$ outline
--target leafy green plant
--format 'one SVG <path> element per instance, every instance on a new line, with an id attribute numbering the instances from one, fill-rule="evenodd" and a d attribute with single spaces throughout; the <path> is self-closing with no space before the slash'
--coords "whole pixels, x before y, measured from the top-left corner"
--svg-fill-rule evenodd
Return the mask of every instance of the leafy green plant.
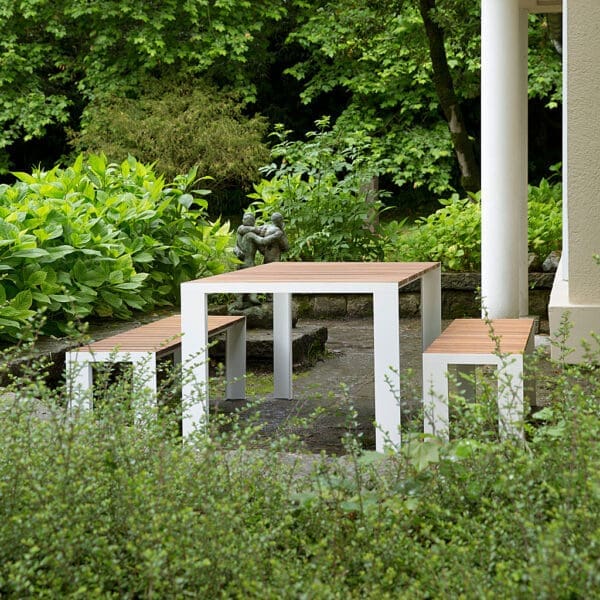
<path id="1" fill-rule="evenodd" d="M 210 223 L 205 218 L 206 201 L 199 190 L 189 191 L 196 179 L 195 170 L 176 179 L 171 189 L 147 166 L 130 157 L 121 164 L 110 164 L 103 155 L 91 155 L 86 161 L 82 155 L 68 168 L 15 174 L 19 181 L 15 185 L 0 185 L 0 301 L 0 331 L 3 337 L 14 338 L 35 314 L 43 312 L 50 316 L 47 327 L 63 329 L 69 321 L 92 316 L 126 318 L 134 311 L 177 302 L 181 281 L 223 271 L 227 264 L 227 249 L 230 238 L 228 224 Z"/>
<path id="2" fill-rule="evenodd" d="M 317 122 L 320 130 L 307 134 L 307 141 L 291 141 L 281 126 L 274 132 L 279 141 L 271 150 L 275 163 L 261 170 L 271 178 L 264 179 L 254 186 L 255 191 L 248 196 L 255 201 L 249 207 L 264 219 L 276 211 L 283 213 L 291 246 L 287 256 L 292 260 L 344 261 L 376 259 L 382 256 L 381 238 L 375 233 L 375 224 L 382 207 L 378 194 L 369 189 L 369 185 L 376 172 L 361 158 L 360 147 L 350 145 L 329 129 L 327 118 Z"/>
<path id="3" fill-rule="evenodd" d="M 441 200 L 443 207 L 427 217 L 419 219 L 414 227 L 401 237 L 397 248 L 392 248 L 388 257 L 392 256 L 399 260 L 425 260 L 440 261 L 446 270 L 478 270 L 480 263 L 480 232 L 481 220 L 478 199 L 475 203 L 472 198 L 461 198 L 455 193 L 449 200 Z"/>
<path id="4" fill-rule="evenodd" d="M 268 150 L 263 141 L 266 131 L 265 118 L 244 116 L 238 99 L 201 80 L 183 81 L 175 79 L 163 81 L 149 80 L 137 98 L 120 97 L 116 95 L 98 95 L 88 106 L 84 114 L 82 131 L 75 135 L 72 142 L 77 151 L 91 151 L 105 154 L 112 161 L 121 161 L 129 155 L 136 156 L 139 161 L 154 164 L 154 170 L 169 179 L 196 166 L 199 171 L 212 178 L 204 184 L 213 189 L 241 187 L 248 190 L 258 174 L 258 169 L 268 158 Z"/>
<path id="5" fill-rule="evenodd" d="M 0 399 L 0 593 L 3 598 L 43 597 L 198 597 L 290 598 L 305 595 L 316 598 L 480 598 L 593 598 L 599 585 L 600 473 L 600 376 L 597 368 L 557 363 L 535 373 L 550 394 L 548 405 L 528 427 L 528 440 L 518 443 L 488 435 L 480 437 L 482 423 L 469 423 L 469 414 L 458 412 L 454 439 L 447 443 L 417 435 L 406 437 L 402 451 L 381 455 L 361 450 L 360 437 L 352 435 L 357 417 L 350 398 L 347 407 L 346 456 L 338 458 L 290 453 L 284 439 L 261 435 L 262 421 L 242 413 L 212 418 L 208 429 L 182 442 L 177 433 L 180 411 L 159 413 L 144 393 L 131 398 L 127 377 L 99 390 L 100 411 L 66 414 L 67 389 L 46 387 L 43 364 L 33 364 L 5 388 Z M 496 390 L 484 388 L 485 402 L 495 400 Z M 0 360 L 0 375 L 5 377 L 9 355 Z"/>
<path id="6" fill-rule="evenodd" d="M 542 261 L 553 251 L 559 251 L 562 247 L 562 184 L 552 182 L 543 178 L 539 185 L 529 187 L 528 215 L 528 229 L 529 251 L 535 253 Z"/>
<path id="7" fill-rule="evenodd" d="M 480 269 L 481 255 L 481 223 L 480 194 L 474 194 L 467 198 L 461 198 L 455 193 L 449 200 L 439 200 L 443 206 L 433 214 L 418 220 L 414 226 L 406 231 L 399 231 L 400 225 L 392 223 L 388 225 L 385 234 L 389 241 L 386 250 L 386 259 L 391 260 L 425 260 L 440 261 L 446 270 L 455 271 L 476 271 Z M 542 261 L 552 250 L 560 250 L 562 238 L 562 188 L 559 183 L 553 184 L 543 178 L 538 186 L 529 186 L 529 205 L 528 228 L 529 251 L 535 253 Z"/>

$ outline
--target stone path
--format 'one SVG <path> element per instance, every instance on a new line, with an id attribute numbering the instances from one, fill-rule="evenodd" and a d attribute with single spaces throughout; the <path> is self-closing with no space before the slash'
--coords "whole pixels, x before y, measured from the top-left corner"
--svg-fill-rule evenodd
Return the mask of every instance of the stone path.
<path id="1" fill-rule="evenodd" d="M 287 432 L 300 433 L 309 450 L 339 453 L 344 450 L 340 439 L 351 424 L 349 405 L 350 401 L 357 413 L 357 431 L 362 435 L 363 447 L 374 449 L 375 444 L 372 319 L 363 318 L 348 320 L 302 320 L 303 325 L 324 325 L 328 328 L 327 355 L 310 368 L 295 374 L 294 385 L 295 400 L 275 400 L 271 395 L 266 395 L 260 409 L 265 435 L 281 435 Z M 401 319 L 401 343 L 403 395 L 407 409 L 414 408 L 420 402 L 421 354 L 421 330 L 420 319 Z M 317 409 L 323 409 L 323 414 L 304 430 L 295 426 L 295 417 L 305 417 Z M 240 407 L 244 403 L 228 402 L 218 408 L 226 411 Z"/>
<path id="2" fill-rule="evenodd" d="M 363 448 L 375 449 L 373 361 L 372 318 L 360 318 L 348 320 L 302 320 L 303 325 L 325 325 L 328 329 L 327 356 L 308 369 L 295 374 L 294 385 L 295 400 L 275 400 L 271 395 L 265 395 L 260 410 L 265 436 L 279 436 L 294 432 L 301 436 L 308 450 L 316 452 L 324 451 L 334 454 L 343 453 L 342 437 L 351 425 L 349 406 L 350 401 L 357 412 L 357 432 L 361 434 Z M 422 423 L 411 420 L 421 404 L 421 324 L 419 318 L 401 318 L 402 396 L 402 427 L 419 432 Z M 298 428 L 295 423 L 296 416 L 304 417 L 321 408 L 324 412 L 305 428 Z M 227 402 L 219 405 L 219 410 L 227 411 L 244 406 L 244 402 Z"/>

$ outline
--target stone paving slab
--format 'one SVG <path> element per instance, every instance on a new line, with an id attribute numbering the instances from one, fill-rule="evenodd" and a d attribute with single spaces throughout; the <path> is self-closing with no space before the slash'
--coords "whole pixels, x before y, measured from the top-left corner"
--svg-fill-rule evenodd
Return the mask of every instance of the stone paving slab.
<path id="1" fill-rule="evenodd" d="M 375 449 L 372 318 L 342 319 L 311 320 L 301 319 L 298 323 L 308 327 L 323 326 L 328 329 L 327 356 L 305 371 L 295 372 L 294 385 L 295 400 L 276 400 L 268 394 L 259 408 L 265 436 L 283 435 L 286 431 L 294 434 L 300 431 L 293 424 L 296 417 L 308 415 L 317 408 L 325 409 L 323 414 L 307 429 L 299 433 L 304 441 L 308 450 L 316 452 L 325 451 L 332 454 L 342 454 L 344 450 L 341 439 L 350 424 L 348 405 L 349 400 L 357 413 L 357 431 L 362 437 L 362 444 L 365 449 Z M 400 324 L 402 407 L 402 424 L 412 430 L 420 430 L 420 423 L 412 422 L 421 407 L 422 350 L 421 341 L 421 322 L 419 318 L 401 318 Z M 218 409 L 226 412 L 245 406 L 243 401 L 220 403 Z M 544 391 L 538 389 L 538 403 L 543 401 Z M 547 343 L 547 337 L 541 336 L 538 342 Z M 443 321 L 443 328 L 451 321 Z"/>

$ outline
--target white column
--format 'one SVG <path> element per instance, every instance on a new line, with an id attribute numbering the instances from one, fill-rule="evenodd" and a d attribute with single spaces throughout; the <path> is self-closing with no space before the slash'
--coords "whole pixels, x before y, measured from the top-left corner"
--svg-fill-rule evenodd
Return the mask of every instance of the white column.
<path id="1" fill-rule="evenodd" d="M 519 0 L 482 0 L 482 133 L 482 303 L 491 318 L 518 317 L 520 312 L 520 273 L 524 259 L 522 238 L 523 232 L 522 214 L 523 190 L 522 120 L 523 96 L 527 91 L 524 83 L 522 62 L 524 58 L 522 35 L 522 20 L 526 18 L 526 12 L 520 9 Z"/>
<path id="2" fill-rule="evenodd" d="M 520 220 L 519 261 L 519 316 L 524 317 L 529 315 L 528 241 L 528 10 L 520 10 L 519 26 L 520 62 L 521 107 L 520 116 L 521 123 L 520 127 L 521 133 L 520 148 L 521 152 L 520 163 L 519 181 L 521 193 L 519 198 L 520 204 L 519 216 Z"/>

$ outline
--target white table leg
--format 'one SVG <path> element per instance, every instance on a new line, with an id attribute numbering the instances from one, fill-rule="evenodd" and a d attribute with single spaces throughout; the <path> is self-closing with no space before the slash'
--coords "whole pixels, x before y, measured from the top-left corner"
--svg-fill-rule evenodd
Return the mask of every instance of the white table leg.
<path id="1" fill-rule="evenodd" d="M 400 425 L 401 414 L 400 401 L 400 376 L 399 309 L 398 288 L 396 284 L 389 286 L 380 286 L 373 294 L 374 332 L 374 372 L 375 394 L 376 448 L 377 452 L 382 452 L 388 440 L 394 445 L 399 446 L 401 442 Z"/>
<path id="2" fill-rule="evenodd" d="M 274 373 L 274 397 L 284 399 L 293 399 L 292 378 L 292 295 L 289 293 L 273 293 L 273 351 Z"/>
<path id="3" fill-rule="evenodd" d="M 226 395 L 227 399 L 245 399 L 246 395 L 245 391 L 246 359 L 246 324 L 245 319 L 233 324 L 227 329 L 226 338 L 226 380 L 227 384 Z"/>
<path id="4" fill-rule="evenodd" d="M 424 274 L 421 279 L 421 310 L 423 347 L 423 351 L 441 334 L 441 271 L 439 267 Z"/>
<path id="5" fill-rule="evenodd" d="M 209 376 L 208 349 L 208 322 L 207 295 L 200 289 L 198 284 L 193 282 L 188 284 L 184 283 L 181 287 L 182 358 L 182 398 L 184 409 L 182 424 L 182 429 L 184 438 L 189 435 L 197 428 L 207 423 L 208 417 L 209 398 L 208 394 Z"/>

